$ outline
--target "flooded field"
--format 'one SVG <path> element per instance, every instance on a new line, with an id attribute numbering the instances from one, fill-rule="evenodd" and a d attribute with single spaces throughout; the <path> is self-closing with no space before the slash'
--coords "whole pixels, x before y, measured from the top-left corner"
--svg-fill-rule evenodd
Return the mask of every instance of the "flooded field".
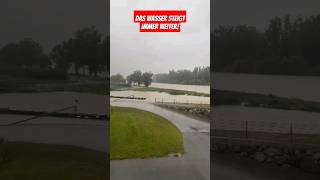
<path id="1" fill-rule="evenodd" d="M 174 95 L 163 92 L 149 91 L 140 91 L 126 90 L 124 91 L 111 91 L 110 94 L 112 96 L 119 96 L 126 97 L 130 96 L 146 98 L 145 102 L 159 102 L 178 103 L 183 103 L 204 104 L 210 104 L 210 97 L 197 96 L 187 95 Z M 210 86 L 187 85 L 174 84 L 158 83 L 157 83 L 152 83 L 150 87 L 152 87 L 164 89 L 169 89 L 185 91 L 190 91 L 194 92 L 210 94 Z"/>
<path id="2" fill-rule="evenodd" d="M 179 90 L 190 91 L 202 93 L 210 94 L 210 86 L 208 85 L 189 85 L 175 84 L 159 83 L 155 83 L 155 82 L 151 84 L 150 87 L 153 87 L 167 89 L 172 89 Z"/>
<path id="3" fill-rule="evenodd" d="M 9 141 L 18 141 L 55 144 L 73 145 L 107 152 L 108 148 L 108 120 L 97 120 L 76 118 L 60 117 L 39 117 L 18 124 L 7 126 L 8 124 L 29 119 L 34 116 L 28 115 L 4 114 L 0 114 L 0 137 L 1 137 Z M 46 111 L 51 112 L 63 108 L 77 104 L 77 113 L 106 114 L 109 107 L 108 97 L 103 95 L 95 95 L 82 93 L 66 92 L 51 92 L 49 93 L 22 93 L 0 94 L 0 108 L 8 108 L 12 110 L 37 111 Z M 63 112 L 75 113 L 73 108 Z M 74 103 L 76 99 L 79 103 Z"/>
<path id="4" fill-rule="evenodd" d="M 46 93 L 16 93 L 0 94 L 0 108 L 8 108 L 16 110 L 23 110 L 46 111 L 54 111 L 58 109 L 65 108 L 65 107 L 77 105 L 78 107 L 77 111 L 80 113 L 106 114 L 109 107 L 109 97 L 102 95 L 88 94 L 84 93 L 66 92 L 48 92 Z M 74 110 L 69 110 L 66 112 L 74 112 Z"/>
<path id="5" fill-rule="evenodd" d="M 131 91 L 112 91 L 111 90 L 110 95 L 113 96 L 129 97 L 127 96 L 141 97 L 146 98 L 145 102 L 167 102 L 174 103 L 172 102 L 179 103 L 186 103 L 205 104 L 210 104 L 210 97 L 195 96 L 185 95 L 172 95 L 167 93 L 153 92 L 133 91 L 129 90 Z"/>
<path id="6" fill-rule="evenodd" d="M 213 111 L 213 116 L 212 121 L 214 129 L 235 130 L 246 131 L 246 121 L 248 126 L 248 131 L 266 132 L 279 133 L 290 133 L 291 123 L 293 133 L 306 134 L 320 134 L 320 113 L 315 113 L 302 111 L 286 110 L 272 109 L 251 107 L 233 106 L 216 106 Z"/>
<path id="7" fill-rule="evenodd" d="M 302 76 L 268 75 L 249 74 L 229 73 L 214 73 L 213 82 L 213 88 L 223 90 L 227 90 L 245 92 L 263 94 L 272 94 L 277 96 L 286 97 L 299 98 L 307 100 L 316 101 L 320 101 L 320 76 Z"/>

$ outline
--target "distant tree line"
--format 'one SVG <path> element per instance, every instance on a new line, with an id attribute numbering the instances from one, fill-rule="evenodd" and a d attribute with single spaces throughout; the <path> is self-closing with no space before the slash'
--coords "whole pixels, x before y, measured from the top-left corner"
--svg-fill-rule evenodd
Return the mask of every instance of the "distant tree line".
<path id="1" fill-rule="evenodd" d="M 132 85 L 136 85 L 140 86 L 142 84 L 147 87 L 151 85 L 152 81 L 153 73 L 149 72 L 144 72 L 143 74 L 140 70 L 136 70 L 132 74 L 128 75 L 125 79 L 121 74 L 116 74 L 111 76 L 110 79 L 111 83 L 116 84 L 127 84 L 131 86 Z"/>
<path id="2" fill-rule="evenodd" d="M 154 77 L 154 81 L 157 82 L 164 83 L 183 84 L 202 85 L 209 85 L 210 83 L 210 67 L 208 66 L 204 67 L 196 67 L 192 70 L 194 71 L 188 70 L 180 70 L 174 71 L 176 70 L 170 70 L 169 73 L 165 73 L 155 74 Z"/>
<path id="3" fill-rule="evenodd" d="M 69 72 L 71 67 L 73 67 L 76 74 L 80 74 L 79 70 L 82 69 L 82 75 L 97 76 L 98 73 L 107 73 L 109 70 L 109 37 L 103 37 L 101 33 L 94 27 L 87 27 L 77 31 L 71 38 L 60 43 L 53 48 L 50 53 L 45 53 L 44 48 L 37 42 L 30 38 L 27 38 L 15 43 L 9 43 L 0 48 L 0 74 L 12 74 L 24 72 L 29 72 L 27 75 L 38 73 L 39 76 L 44 75 L 46 78 L 51 72 L 52 78 L 58 78 L 65 77 Z M 88 74 L 85 74 L 85 70 L 87 70 Z M 20 75 L 26 75 L 25 73 Z"/>
<path id="4" fill-rule="evenodd" d="M 257 28 L 244 25 L 230 26 L 221 26 L 215 29 L 211 37 L 212 42 L 211 51 L 213 55 L 212 63 L 214 71 L 245 73 L 279 74 L 302 75 L 320 75 L 320 15 L 314 16 L 309 16 L 304 18 L 300 17 L 293 19 L 288 15 L 282 18 L 276 17 L 271 19 L 268 25 L 262 33 Z"/>

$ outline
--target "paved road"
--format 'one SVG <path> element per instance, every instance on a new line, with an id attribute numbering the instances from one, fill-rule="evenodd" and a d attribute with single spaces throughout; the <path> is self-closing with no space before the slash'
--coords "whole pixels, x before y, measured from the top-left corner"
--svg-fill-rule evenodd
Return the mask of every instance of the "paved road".
<path id="1" fill-rule="evenodd" d="M 183 134 L 184 138 L 185 153 L 181 158 L 171 157 L 145 159 L 115 160 L 111 161 L 111 180 L 122 180 L 126 179 L 135 180 L 189 180 L 210 180 L 210 149 L 209 144 L 210 146 L 209 132 L 210 126 L 208 122 L 200 121 L 184 115 L 165 109 L 156 106 L 151 104 L 133 102 L 131 101 L 118 101 L 116 102 L 112 102 L 110 105 L 126 107 L 133 107 L 149 111 L 160 115 L 168 119 L 178 127 Z"/>

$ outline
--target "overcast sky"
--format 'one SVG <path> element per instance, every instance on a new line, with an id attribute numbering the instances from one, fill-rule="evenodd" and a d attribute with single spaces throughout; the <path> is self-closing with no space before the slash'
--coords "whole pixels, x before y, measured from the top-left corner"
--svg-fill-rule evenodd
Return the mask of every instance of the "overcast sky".
<path id="1" fill-rule="evenodd" d="M 109 0 L 0 0 L 0 47 L 9 42 L 14 42 L 22 39 L 26 37 L 30 37 L 44 45 L 47 50 L 58 43 L 71 37 L 76 30 L 84 27 L 93 25 L 97 27 L 103 34 L 107 34 L 109 29 L 109 20 L 108 16 L 109 4 Z"/>
<path id="2" fill-rule="evenodd" d="M 144 71 L 150 71 L 154 73 L 160 73 L 167 72 L 172 69 L 191 69 L 196 66 L 206 66 L 210 65 L 210 6 L 210 0 L 203 0 L 199 1 L 193 0 L 135 0 L 111 0 L 111 16 L 110 23 L 111 27 L 110 32 L 111 36 L 111 74 L 120 73 L 126 75 L 137 69 Z M 180 33 L 139 33 L 139 24 L 133 22 L 133 10 L 149 9 L 154 10 L 160 9 L 187 10 L 187 23 L 182 23 L 182 28 Z"/>
<path id="3" fill-rule="evenodd" d="M 191 68 L 195 66 L 209 65 L 209 0 L 111 0 L 112 15 L 111 28 L 112 32 L 111 39 L 111 73 L 120 72 L 126 74 L 136 69 L 140 69 L 144 71 L 162 72 L 166 72 L 170 69 L 176 69 Z M 107 35 L 109 28 L 109 19 L 108 15 L 109 5 L 109 0 L 0 0 L 0 47 L 9 42 L 14 42 L 22 39 L 26 37 L 31 37 L 45 46 L 47 50 L 58 43 L 71 37 L 75 31 L 86 26 L 92 25 L 97 26 L 100 31 Z M 211 4 L 212 20 L 211 27 L 220 25 L 241 24 L 246 24 L 259 27 L 262 30 L 273 16 L 282 16 L 288 14 L 305 16 L 320 13 L 320 0 L 211 0 Z M 139 25 L 132 22 L 132 11 L 135 9 L 183 9 L 187 10 L 188 16 L 188 22 L 182 25 L 182 33 L 139 33 Z"/>
<path id="4" fill-rule="evenodd" d="M 211 27 L 215 27 L 221 25 L 248 24 L 246 25 L 255 26 L 262 30 L 265 28 L 269 20 L 273 17 L 278 16 L 282 17 L 288 14 L 295 16 L 299 15 L 304 16 L 316 14 L 320 14 L 320 0 L 213 0 L 211 2 L 212 20 Z"/>

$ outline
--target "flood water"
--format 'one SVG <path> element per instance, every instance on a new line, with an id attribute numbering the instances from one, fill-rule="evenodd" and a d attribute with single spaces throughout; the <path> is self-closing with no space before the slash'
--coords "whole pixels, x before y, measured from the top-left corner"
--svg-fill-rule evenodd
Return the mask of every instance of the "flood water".
<path id="1" fill-rule="evenodd" d="M 245 120 L 249 123 L 249 129 L 256 131 L 286 133 L 290 132 L 290 124 L 293 124 L 293 129 L 295 133 L 312 134 L 320 134 L 320 113 L 287 110 L 273 109 L 249 107 L 235 106 L 216 106 L 214 109 L 213 118 L 214 126 L 219 129 L 232 130 L 245 130 Z M 308 76 L 290 76 L 268 75 L 246 74 L 218 73 L 214 73 L 214 78 L 213 80 L 215 89 L 228 90 L 264 94 L 271 94 L 283 97 L 299 98 L 307 100 L 320 101 L 320 77 Z"/>
<path id="2" fill-rule="evenodd" d="M 238 130 L 243 131 L 247 128 L 245 126 L 247 121 L 249 131 L 265 132 L 280 133 L 290 133 L 291 123 L 293 133 L 304 134 L 320 134 L 320 113 L 301 111 L 274 109 L 253 107 L 233 106 L 215 106 L 212 120 L 214 129 L 233 130 Z"/>
<path id="3" fill-rule="evenodd" d="M 205 104 L 209 104 L 210 102 L 210 97 L 195 96 L 183 95 L 172 95 L 167 93 L 161 92 L 163 93 L 157 92 L 152 92 L 134 91 L 130 90 L 128 91 L 112 91 L 110 92 L 111 96 L 117 96 L 126 97 L 130 96 L 146 98 L 145 102 L 167 102 L 174 103 L 172 102 L 179 103 L 186 103 Z"/>
<path id="4" fill-rule="evenodd" d="M 208 85 L 189 85 L 175 84 L 159 83 L 153 83 L 149 86 L 152 87 L 167 89 L 172 89 L 179 90 L 190 91 L 202 93 L 210 94 L 210 86 Z"/>
<path id="5" fill-rule="evenodd" d="M 173 95 L 163 92 L 151 92 L 137 91 L 128 90 L 124 91 L 111 91 L 110 94 L 112 96 L 120 96 L 125 97 L 132 96 L 137 97 L 146 98 L 145 102 L 160 102 L 179 103 L 184 103 L 205 104 L 210 104 L 210 97 L 197 96 L 183 95 Z M 171 84 L 161 83 L 153 83 L 149 86 L 164 89 L 170 89 L 177 90 L 190 91 L 194 92 L 210 94 L 210 86 L 192 85 Z"/>
<path id="6" fill-rule="evenodd" d="M 284 97 L 291 97 L 305 99 L 305 100 L 320 101 L 320 77 L 312 76 L 294 76 L 272 75 L 243 74 L 233 73 L 214 73 L 213 78 L 213 88 L 217 89 L 237 91 L 254 93 L 265 94 L 271 94 Z"/>

